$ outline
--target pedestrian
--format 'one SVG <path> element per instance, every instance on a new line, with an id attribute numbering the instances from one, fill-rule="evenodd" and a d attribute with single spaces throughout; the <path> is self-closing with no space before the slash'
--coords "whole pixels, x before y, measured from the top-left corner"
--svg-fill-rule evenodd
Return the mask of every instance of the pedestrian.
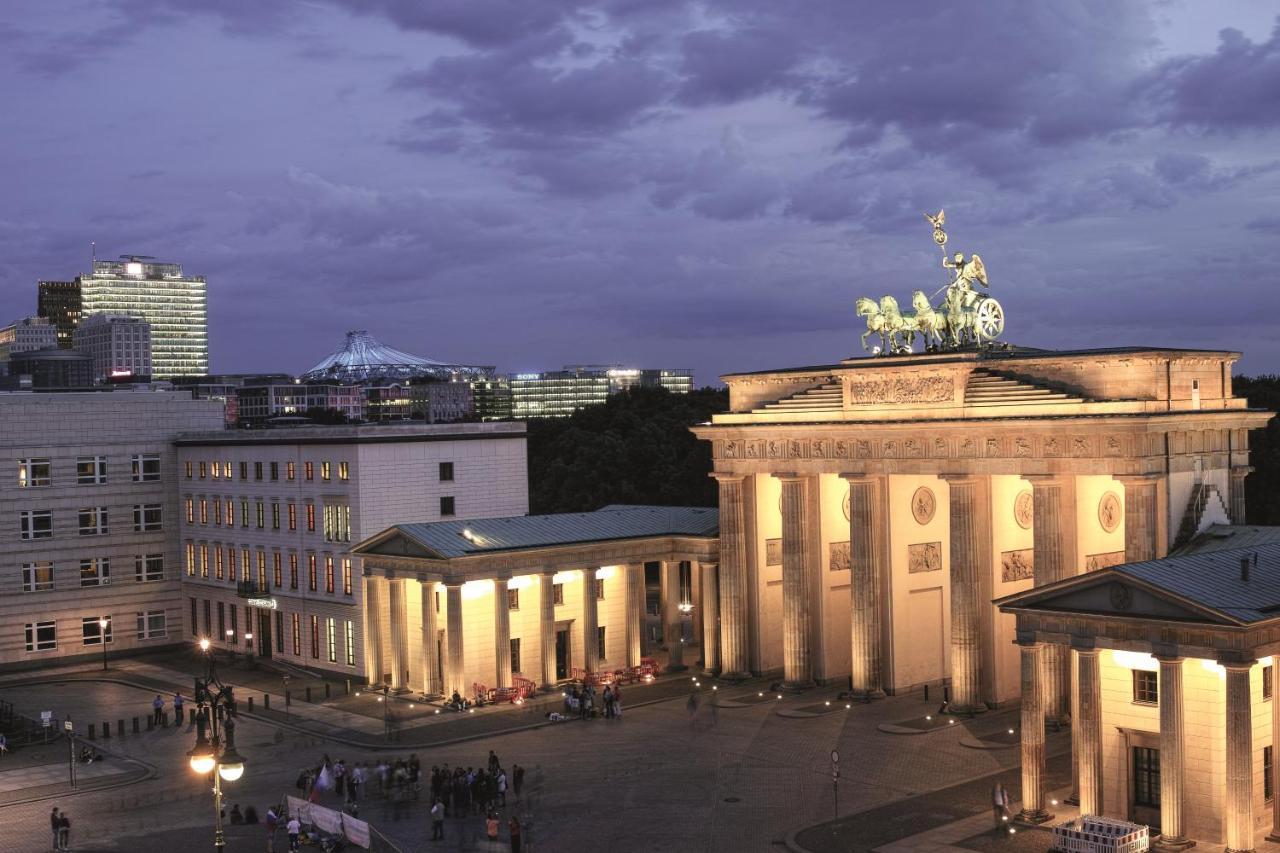
<path id="1" fill-rule="evenodd" d="M 445 808 L 442 800 L 437 797 L 430 811 L 432 823 L 432 840 L 444 840 L 444 820 Z"/>
<path id="2" fill-rule="evenodd" d="M 508 825 L 510 840 L 510 848 L 513 853 L 520 853 L 521 847 L 521 826 L 516 816 L 513 814 L 509 821 Z"/>
<path id="3" fill-rule="evenodd" d="M 488 759 L 488 771 L 491 773 L 495 773 L 499 767 L 500 763 L 498 758 L 493 750 L 490 749 Z"/>
<path id="4" fill-rule="evenodd" d="M 508 779 L 505 770 L 499 767 L 496 779 L 496 788 L 500 806 L 506 807 L 506 795 L 508 784 Z"/>
<path id="5" fill-rule="evenodd" d="M 59 839 L 60 831 L 60 825 L 59 810 L 56 806 L 52 808 L 50 819 L 50 823 L 52 835 L 52 846 L 55 851 L 60 849 Z"/>
<path id="6" fill-rule="evenodd" d="M 696 691 L 690 693 L 686 706 L 689 716 L 691 729 L 694 728 L 699 704 L 698 695 Z"/>
<path id="7" fill-rule="evenodd" d="M 153 701 L 153 722 L 155 726 L 161 726 L 163 717 L 164 701 L 161 695 L 157 694 Z"/>
<path id="8" fill-rule="evenodd" d="M 289 843 L 289 852 L 296 853 L 299 849 L 299 835 L 301 831 L 301 824 L 296 816 L 290 819 L 286 827 Z"/>
<path id="9" fill-rule="evenodd" d="M 185 700 L 180 691 L 175 693 L 172 702 L 174 710 L 174 721 L 175 727 L 181 725 L 184 720 L 183 713 Z"/>
<path id="10" fill-rule="evenodd" d="M 513 788 L 517 801 L 520 800 L 524 780 L 525 768 L 519 765 L 513 764 L 512 780 Z"/>
<path id="11" fill-rule="evenodd" d="M 267 853 L 273 853 L 274 849 L 274 841 L 279 822 L 279 816 L 276 810 L 276 805 L 268 808 L 265 819 L 265 823 L 267 834 Z"/>
<path id="12" fill-rule="evenodd" d="M 616 684 L 613 693 L 614 710 L 613 714 L 615 718 L 620 718 L 622 713 L 621 686 Z"/>
<path id="13" fill-rule="evenodd" d="M 499 841 L 499 822 L 496 813 L 490 812 L 486 818 L 486 836 L 489 841 Z"/>
<path id="14" fill-rule="evenodd" d="M 58 841 L 58 845 L 57 850 L 65 852 L 70 850 L 69 845 L 69 835 L 71 826 L 71 822 L 64 810 L 59 816 Z"/>
<path id="15" fill-rule="evenodd" d="M 992 789 L 992 801 L 994 830 L 997 835 L 1002 834 L 1008 819 L 1009 794 L 1001 782 L 997 782 Z"/>

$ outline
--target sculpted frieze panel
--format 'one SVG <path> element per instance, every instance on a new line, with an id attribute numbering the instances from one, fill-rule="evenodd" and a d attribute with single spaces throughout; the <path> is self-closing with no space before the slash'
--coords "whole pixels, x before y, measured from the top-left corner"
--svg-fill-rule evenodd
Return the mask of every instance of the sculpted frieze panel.
<path id="1" fill-rule="evenodd" d="M 934 403 L 954 400 L 954 378 L 949 376 L 901 376 L 887 379 L 850 379 L 847 388 L 848 399 L 855 405 L 894 403 Z"/>
<path id="2" fill-rule="evenodd" d="M 774 459 L 781 458 L 783 453 L 783 443 L 775 439 L 769 439 L 766 443 L 766 451 L 768 458 Z"/>
<path id="3" fill-rule="evenodd" d="M 1107 456 L 1120 456 L 1124 454 L 1124 446 L 1122 440 L 1116 436 L 1112 435 L 1107 437 L 1105 445 L 1105 452 Z"/>
<path id="4" fill-rule="evenodd" d="M 977 440 L 971 438 L 965 438 L 961 443 L 959 449 L 959 456 L 964 457 L 976 457 L 978 450 Z"/>
<path id="5" fill-rule="evenodd" d="M 1124 550 L 1090 555 L 1086 556 L 1086 572 L 1092 572 L 1122 564 L 1125 562 L 1125 555 Z"/>
<path id="6" fill-rule="evenodd" d="M 839 439 L 834 442 L 834 454 L 836 458 L 840 458 L 842 459 L 851 457 L 850 449 L 850 445 L 848 441 L 841 439 Z"/>
<path id="7" fill-rule="evenodd" d="M 1002 456 L 1001 441 L 997 438 L 987 438 L 985 442 L 985 451 L 984 455 L 987 457 L 998 457 Z"/>
<path id="8" fill-rule="evenodd" d="M 1031 548 L 1001 552 L 1001 576 L 1003 582 L 1011 582 L 1029 579 L 1033 578 L 1034 570 L 1034 552 Z"/>
<path id="9" fill-rule="evenodd" d="M 831 457 L 831 442 L 827 439 L 817 439 L 812 442 L 810 446 L 810 453 L 813 458 L 825 459 Z"/>
<path id="10" fill-rule="evenodd" d="M 908 573 L 922 573 L 942 570 L 941 542 L 926 543 L 910 544 L 908 548 Z"/>
<path id="11" fill-rule="evenodd" d="M 932 449 L 931 453 L 933 457 L 940 458 L 944 458 L 950 456 L 950 445 L 947 439 L 939 436 L 933 439 Z"/>
<path id="12" fill-rule="evenodd" d="M 849 540 L 839 542 L 831 542 L 829 552 L 829 563 L 830 571 L 846 571 L 851 569 L 850 544 Z"/>
<path id="13" fill-rule="evenodd" d="M 1028 457 L 1032 455 L 1033 449 L 1031 440 L 1025 437 L 1016 437 L 1014 440 L 1014 456 L 1019 457 Z"/>
<path id="14" fill-rule="evenodd" d="M 1087 457 L 1092 455 L 1092 450 L 1089 438 L 1085 436 L 1074 436 L 1072 439 L 1072 457 Z"/>
<path id="15" fill-rule="evenodd" d="M 871 457 L 871 445 L 868 440 L 858 439 L 855 443 L 855 457 L 864 459 Z"/>
<path id="16" fill-rule="evenodd" d="M 924 445 L 919 439 L 909 438 L 903 442 L 903 455 L 907 458 L 923 458 L 924 454 Z"/>
<path id="17" fill-rule="evenodd" d="M 1044 443 L 1042 450 L 1042 455 L 1048 457 L 1062 456 L 1063 448 L 1061 440 L 1055 436 L 1047 439 Z"/>
<path id="18" fill-rule="evenodd" d="M 894 439 L 888 439 L 883 441 L 881 455 L 884 458 L 898 458 L 900 455 L 900 444 L 898 440 Z"/>
<path id="19" fill-rule="evenodd" d="M 790 439 L 786 445 L 786 456 L 793 459 L 806 458 L 807 456 L 808 443 L 794 439 Z"/>

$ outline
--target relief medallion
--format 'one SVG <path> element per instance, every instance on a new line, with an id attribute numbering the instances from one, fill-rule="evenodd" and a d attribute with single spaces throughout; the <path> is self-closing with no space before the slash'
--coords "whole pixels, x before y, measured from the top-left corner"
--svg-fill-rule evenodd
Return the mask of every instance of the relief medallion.
<path id="1" fill-rule="evenodd" d="M 1033 523 L 1034 511 L 1033 494 L 1031 490 L 1023 490 L 1016 495 L 1014 505 L 1014 517 L 1017 524 L 1023 529 L 1030 529 Z"/>
<path id="2" fill-rule="evenodd" d="M 1123 513 L 1120 500 L 1116 493 L 1108 491 L 1101 497 L 1098 508 L 1098 516 L 1099 522 L 1104 531 L 1109 533 L 1115 531 L 1123 518 Z"/>
<path id="3" fill-rule="evenodd" d="M 927 487 L 922 486 L 917 489 L 913 495 L 911 504 L 913 515 L 918 524 L 924 525 L 928 524 L 934 516 L 936 509 L 936 499 L 934 493 Z"/>

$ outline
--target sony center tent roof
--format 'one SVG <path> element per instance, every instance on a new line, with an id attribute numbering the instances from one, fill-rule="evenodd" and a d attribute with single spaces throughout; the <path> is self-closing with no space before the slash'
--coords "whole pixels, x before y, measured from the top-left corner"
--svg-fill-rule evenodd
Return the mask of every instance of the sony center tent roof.
<path id="1" fill-rule="evenodd" d="M 360 382 L 372 379 L 389 379 L 393 380 L 475 378 L 493 375 L 494 367 L 455 364 L 433 360 L 409 354 L 384 345 L 364 330 L 348 331 L 344 345 L 302 375 L 303 380 L 328 380 L 348 382 Z"/>

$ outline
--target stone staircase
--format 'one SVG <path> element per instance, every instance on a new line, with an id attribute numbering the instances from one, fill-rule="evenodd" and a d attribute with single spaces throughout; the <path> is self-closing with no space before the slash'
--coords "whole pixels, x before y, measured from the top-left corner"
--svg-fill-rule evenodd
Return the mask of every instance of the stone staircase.
<path id="1" fill-rule="evenodd" d="M 1201 483 L 1194 491 L 1182 519 L 1178 533 L 1173 546 L 1174 550 L 1179 548 L 1212 524 L 1231 524 L 1222 495 L 1216 485 Z"/>
<path id="2" fill-rule="evenodd" d="M 843 405 L 843 392 L 841 383 L 837 381 L 823 384 L 766 404 L 754 410 L 758 413 L 798 412 L 825 412 L 841 410 Z"/>
<path id="3" fill-rule="evenodd" d="M 1017 406 L 1042 404 L 1082 403 L 1084 398 L 1050 388 L 1025 382 L 989 370 L 978 368 L 971 373 L 965 388 L 965 403 L 966 407 Z"/>

